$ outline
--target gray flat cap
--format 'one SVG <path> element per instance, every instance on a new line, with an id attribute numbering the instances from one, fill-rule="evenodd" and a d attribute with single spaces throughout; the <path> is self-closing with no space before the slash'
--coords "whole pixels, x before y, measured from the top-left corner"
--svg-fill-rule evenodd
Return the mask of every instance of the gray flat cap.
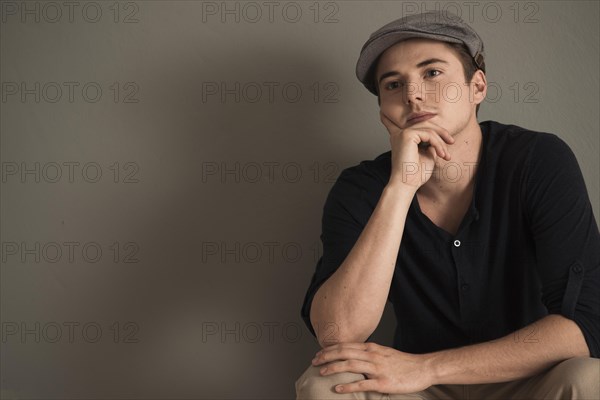
<path id="1" fill-rule="evenodd" d="M 376 84 L 373 80 L 375 63 L 380 55 L 391 46 L 401 41 L 412 38 L 427 38 L 452 43 L 464 43 L 472 56 L 477 66 L 482 69 L 482 65 L 485 58 L 483 41 L 479 35 L 457 15 L 446 11 L 433 11 L 420 14 L 414 14 L 392 21 L 373 33 L 363 46 L 356 67 L 356 76 L 371 93 L 376 94 Z"/>

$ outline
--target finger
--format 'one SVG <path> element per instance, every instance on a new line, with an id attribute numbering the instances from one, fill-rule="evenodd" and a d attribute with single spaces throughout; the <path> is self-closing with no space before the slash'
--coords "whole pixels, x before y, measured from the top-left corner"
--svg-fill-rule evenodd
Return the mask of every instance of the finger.
<path id="1" fill-rule="evenodd" d="M 430 144 L 429 142 L 423 142 L 419 143 L 419 150 L 427 154 L 428 154 L 435 162 L 436 158 L 441 157 L 438 153 L 438 147 Z M 426 144 L 426 147 L 425 145 L 421 144 Z"/>
<path id="2" fill-rule="evenodd" d="M 449 154 L 447 150 L 446 143 L 436 134 L 424 130 L 419 132 L 418 136 L 422 143 L 424 142 L 428 142 L 430 146 L 434 148 L 436 153 L 438 157 L 447 158 Z"/>
<path id="3" fill-rule="evenodd" d="M 414 125 L 414 128 L 417 129 L 432 131 L 442 139 L 446 143 L 451 144 L 455 142 L 454 138 L 447 129 L 440 125 L 439 125 L 431 120 L 426 120 L 418 123 Z"/>
<path id="4" fill-rule="evenodd" d="M 428 120 L 418 124 L 426 125 L 430 122 L 430 126 L 420 127 L 413 127 L 419 132 L 420 139 L 420 143 L 418 143 L 419 148 L 427 148 L 433 144 L 436 150 L 437 156 L 449 160 L 451 159 L 446 142 L 453 143 L 454 139 L 446 129 Z M 380 117 L 382 122 L 385 126 L 390 134 L 391 135 L 394 130 L 399 130 L 400 128 L 380 110 Z M 437 144 L 432 142 L 436 141 L 437 138 Z M 425 137 L 421 136 L 426 133 Z"/>
<path id="5" fill-rule="evenodd" d="M 438 156 L 446 160 L 450 160 L 451 156 L 450 158 L 449 146 L 443 139 L 438 136 L 439 144 L 438 149 L 439 147 Z"/>
<path id="6" fill-rule="evenodd" d="M 364 351 L 372 347 L 366 343 L 362 342 L 343 342 L 345 343 L 340 343 L 328 346 L 323 348 L 315 354 L 315 356 L 312 361 L 313 365 L 320 365 L 328 361 L 323 361 L 320 357 L 324 354 L 330 354 L 334 351 L 338 351 L 346 349 L 351 349 L 362 350 Z M 373 342 L 371 345 L 375 345 Z"/>
<path id="7" fill-rule="evenodd" d="M 432 146 L 426 150 L 430 153 L 429 154 L 434 161 L 435 163 L 437 155 L 435 147 Z"/>
<path id="8" fill-rule="evenodd" d="M 333 350 L 325 352 L 320 355 L 316 357 L 312 360 L 313 365 L 321 365 L 325 363 L 334 361 L 343 360 L 350 360 L 352 359 L 357 360 L 368 361 L 372 360 L 373 352 L 368 352 L 364 350 L 356 349 L 342 349 L 338 350 Z"/>
<path id="9" fill-rule="evenodd" d="M 450 143 L 450 144 L 455 142 L 454 138 L 447 129 L 440 125 L 430 120 L 426 120 L 428 121 L 423 121 L 429 123 L 437 128 L 436 132 L 445 142 Z"/>
<path id="10" fill-rule="evenodd" d="M 342 342 L 344 343 L 339 343 L 325 347 L 316 354 L 320 354 L 326 351 L 336 350 L 349 348 L 365 350 L 367 351 L 376 349 L 379 345 L 375 343 L 369 342 Z"/>
<path id="11" fill-rule="evenodd" d="M 347 360 L 343 361 L 330 363 L 324 366 L 320 369 L 320 373 L 324 376 L 342 372 L 351 372 L 359 374 L 367 374 L 372 375 L 376 373 L 376 367 L 373 363 L 360 360 Z"/>
<path id="12" fill-rule="evenodd" d="M 337 393 L 341 393 L 362 392 L 373 391 L 380 392 L 379 387 L 380 389 L 380 382 L 376 379 L 367 379 L 363 380 L 357 381 L 351 383 L 343 384 L 334 386 Z"/>
<path id="13" fill-rule="evenodd" d="M 449 149 L 448 145 L 442 137 L 436 132 L 436 134 L 433 139 L 436 152 L 437 156 L 447 160 L 451 159 L 450 158 Z"/>
<path id="14" fill-rule="evenodd" d="M 444 140 L 438 136 L 435 139 L 435 144 L 434 146 L 438 157 L 445 159 L 449 159 L 449 156 L 448 147 Z"/>

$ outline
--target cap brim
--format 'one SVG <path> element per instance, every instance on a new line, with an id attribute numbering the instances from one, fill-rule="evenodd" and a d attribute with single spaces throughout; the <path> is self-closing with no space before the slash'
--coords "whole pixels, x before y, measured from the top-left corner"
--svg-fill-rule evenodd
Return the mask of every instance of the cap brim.
<path id="1" fill-rule="evenodd" d="M 382 54 L 389 48 L 395 44 L 402 41 L 413 38 L 423 38 L 453 43 L 463 43 L 461 40 L 441 34 L 433 34 L 416 31 L 404 31 L 402 32 L 388 32 L 372 38 L 367 41 L 363 47 L 356 66 L 356 76 L 372 94 L 377 94 L 376 85 L 373 79 L 373 75 L 375 66 L 374 64 L 378 57 Z"/>

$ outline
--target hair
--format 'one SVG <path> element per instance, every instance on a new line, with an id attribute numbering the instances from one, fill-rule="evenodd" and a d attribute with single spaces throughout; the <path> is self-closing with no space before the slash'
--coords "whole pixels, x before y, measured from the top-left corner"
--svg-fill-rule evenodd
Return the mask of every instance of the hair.
<path id="1" fill-rule="evenodd" d="M 476 71 L 480 69 L 485 73 L 486 71 L 485 60 L 482 61 L 481 67 L 477 66 L 466 45 L 462 43 L 455 43 L 443 42 L 451 48 L 455 50 L 462 65 L 466 82 L 471 82 Z M 378 105 L 380 105 L 379 89 L 377 82 L 376 71 L 381 55 L 380 55 L 373 64 L 372 70 L 370 73 L 372 76 L 375 89 L 377 96 Z M 481 104 L 476 105 L 476 116 L 477 116 Z"/>

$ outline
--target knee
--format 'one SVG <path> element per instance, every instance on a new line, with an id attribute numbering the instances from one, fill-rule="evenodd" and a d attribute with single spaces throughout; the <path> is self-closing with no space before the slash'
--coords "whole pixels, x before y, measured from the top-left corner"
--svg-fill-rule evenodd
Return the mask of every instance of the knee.
<path id="1" fill-rule="evenodd" d="M 360 374 L 346 372 L 325 376 L 320 375 L 319 371 L 321 367 L 317 367 L 310 365 L 295 383 L 297 400 L 314 399 L 337 399 L 350 398 L 354 400 L 355 396 L 345 397 L 352 394 L 341 395 L 333 390 L 336 384 L 347 383 L 365 379 L 364 375 Z"/>
<path id="2" fill-rule="evenodd" d="M 557 380 L 555 382 L 561 385 L 565 394 L 569 393 L 573 399 L 585 399 L 600 398 L 600 359 L 585 357 L 576 357 L 561 362 L 553 368 L 553 374 Z"/>

